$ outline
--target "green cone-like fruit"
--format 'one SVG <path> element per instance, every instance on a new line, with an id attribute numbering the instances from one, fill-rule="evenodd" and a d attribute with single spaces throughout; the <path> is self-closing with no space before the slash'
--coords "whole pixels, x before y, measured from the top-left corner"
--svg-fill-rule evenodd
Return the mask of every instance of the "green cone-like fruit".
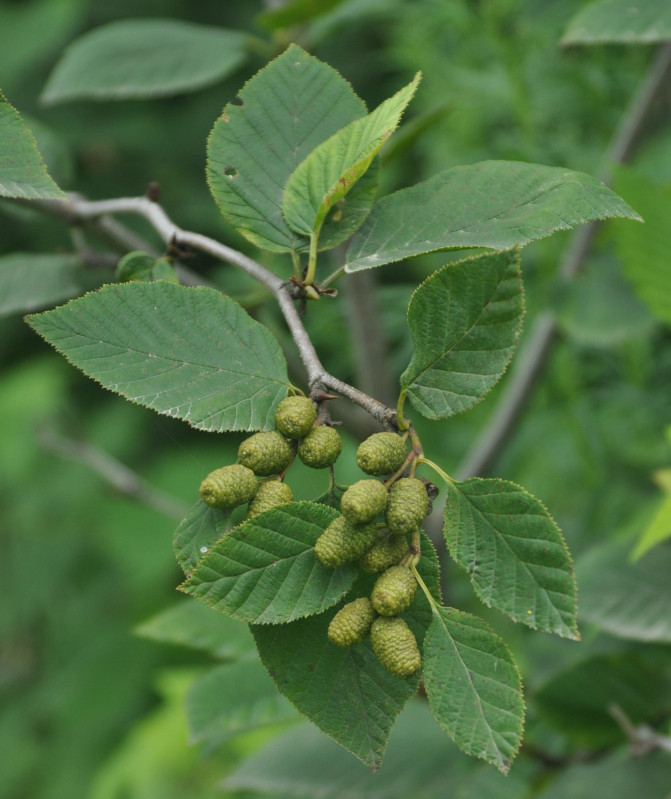
<path id="1" fill-rule="evenodd" d="M 373 545 L 359 560 L 358 565 L 364 572 L 372 574 L 382 572 L 392 566 L 397 565 L 407 551 L 407 542 L 405 536 L 392 536 L 376 541 Z"/>
<path id="2" fill-rule="evenodd" d="M 291 447 L 283 436 L 274 432 L 260 432 L 244 440 L 240 445 L 238 452 L 238 462 L 252 470 L 257 476 L 271 476 L 281 472 L 291 463 L 292 453 Z"/>
<path id="3" fill-rule="evenodd" d="M 258 484 L 253 471 L 242 465 L 234 464 L 213 471 L 203 480 L 200 486 L 200 493 L 202 500 L 212 507 L 225 510 L 234 508 L 252 500 L 258 490 Z"/>
<path id="4" fill-rule="evenodd" d="M 393 618 L 379 617 L 374 620 L 370 630 L 372 648 L 382 666 L 395 676 L 404 679 L 411 677 L 421 666 L 421 657 L 415 637 L 403 618 L 397 617 Z"/>
<path id="5" fill-rule="evenodd" d="M 411 605 L 417 589 L 417 582 L 411 570 L 404 566 L 392 566 L 383 573 L 376 581 L 371 596 L 372 605 L 379 615 L 390 617 L 399 615 Z"/>
<path id="6" fill-rule="evenodd" d="M 278 480 L 273 480 L 260 484 L 254 499 L 250 502 L 247 515 L 247 519 L 251 519 L 266 511 L 279 506 L 291 503 L 293 499 L 291 488 L 285 483 Z"/>
<path id="7" fill-rule="evenodd" d="M 351 525 L 343 516 L 339 516 L 327 527 L 317 540 L 315 546 L 315 554 L 319 561 L 326 566 L 332 568 L 337 568 L 360 557 L 375 541 L 377 534 L 376 524 Z"/>
<path id="8" fill-rule="evenodd" d="M 373 479 L 365 479 L 352 484 L 345 492 L 341 499 L 341 513 L 353 524 L 361 524 L 371 521 L 385 510 L 389 493 L 383 483 Z"/>
<path id="9" fill-rule="evenodd" d="M 275 413 L 275 423 L 278 431 L 288 439 L 299 439 L 305 437 L 313 427 L 317 414 L 312 402 L 309 398 L 301 396 L 292 396 L 284 399 L 279 405 Z"/>
<path id="10" fill-rule="evenodd" d="M 298 455 L 306 466 L 317 469 L 329 467 L 337 460 L 342 448 L 342 442 L 337 431 L 332 427 L 322 425 L 314 427 L 300 443 L 298 449 Z"/>
<path id="11" fill-rule="evenodd" d="M 347 604 L 333 617 L 328 629 L 328 636 L 331 641 L 341 647 L 348 647 L 365 639 L 376 616 L 368 598 L 363 597 Z"/>
<path id="12" fill-rule="evenodd" d="M 373 434 L 359 445 L 356 456 L 357 464 L 361 470 L 368 474 L 375 475 L 391 474 L 400 468 L 406 458 L 406 446 L 401 437 L 394 433 L 383 432 Z"/>
<path id="13" fill-rule="evenodd" d="M 385 521 L 390 532 L 397 535 L 411 533 L 420 526 L 429 509 L 429 499 L 423 482 L 416 478 L 402 478 L 393 483 L 389 491 L 389 497 L 385 513 Z"/>

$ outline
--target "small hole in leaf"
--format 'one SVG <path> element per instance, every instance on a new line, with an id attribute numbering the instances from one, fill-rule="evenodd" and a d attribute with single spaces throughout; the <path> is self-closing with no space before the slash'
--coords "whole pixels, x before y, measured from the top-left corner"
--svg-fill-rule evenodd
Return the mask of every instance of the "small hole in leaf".
<path id="1" fill-rule="evenodd" d="M 244 105 L 244 101 L 241 97 L 237 96 L 232 100 L 230 101 L 230 105 L 241 107 Z"/>
<path id="2" fill-rule="evenodd" d="M 237 170 L 234 166 L 230 165 L 227 165 L 223 170 L 224 175 L 231 178 L 235 178 L 237 175 Z"/>

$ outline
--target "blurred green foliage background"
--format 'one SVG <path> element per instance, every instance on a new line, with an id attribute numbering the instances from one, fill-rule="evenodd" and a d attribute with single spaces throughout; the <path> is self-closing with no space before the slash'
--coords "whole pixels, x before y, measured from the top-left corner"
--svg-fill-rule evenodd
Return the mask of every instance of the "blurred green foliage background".
<path id="1" fill-rule="evenodd" d="M 268 34 L 257 22 L 263 3 L 123 0 L 109 5 L 88 0 L 3 0 L 0 4 L 0 86 L 31 127 L 59 185 L 95 199 L 142 194 L 150 180 L 159 182 L 165 207 L 176 222 L 257 256 L 249 244 L 223 222 L 204 183 L 205 140 L 217 115 L 245 81 L 293 39 L 342 72 L 371 108 L 423 69 L 423 83 L 401 129 L 383 155 L 381 195 L 450 167 L 485 159 L 517 159 L 597 173 L 614 130 L 653 57 L 652 48 L 606 46 L 561 50 L 557 43 L 580 0 L 453 0 L 347 0 L 305 26 Z M 107 393 L 69 367 L 15 315 L 0 320 L 0 460 L 0 577 L 4 598 L 0 612 L 0 797 L 4 799 L 141 799 L 220 796 L 219 778 L 273 735 L 273 728 L 231 738 L 208 753 L 189 746 L 182 702 L 189 681 L 208 664 L 207 656 L 137 637 L 133 628 L 174 602 L 180 575 L 171 550 L 175 520 L 113 490 L 87 466 L 55 456 L 45 444 L 53 431 L 101 448 L 188 507 L 205 473 L 235 458 L 236 436 L 206 435 Z M 524 415 L 491 471 L 519 482 L 543 500 L 560 524 L 576 558 L 596 544 L 640 535 L 660 500 L 652 473 L 670 465 L 671 453 L 662 431 L 670 423 L 671 341 L 668 324 L 638 296 L 623 274 L 619 251 L 623 228 L 611 223 L 601 229 L 592 256 L 573 285 L 558 292 L 554 275 L 569 233 L 527 247 L 523 255 L 529 330 L 535 317 L 550 307 L 559 317 L 561 333 Z M 212 87 L 177 97 L 149 101 L 40 105 L 39 96 L 58 56 L 73 38 L 110 20 L 160 16 L 248 31 L 251 55 L 232 76 Z M 531 690 L 580 658 L 625 646 L 582 625 L 588 643 L 577 645 L 518 629 L 491 612 L 486 616 L 512 645 Z M 374 276 L 393 384 L 407 362 L 410 347 L 404 312 L 412 289 L 446 258 L 440 254 L 380 269 Z M 620 192 L 636 209 L 654 185 L 667 192 L 671 177 L 671 129 L 668 103 L 657 111 L 635 155 L 636 180 L 623 169 Z M 68 251 L 72 245 L 64 225 L 6 201 L 0 203 L 0 253 Z M 340 335 L 353 301 L 345 289 L 307 325 L 329 371 L 348 381 L 357 380 L 357 341 Z M 455 470 L 495 407 L 501 385 L 475 411 L 439 425 L 417 420 L 429 456 L 450 471 Z M 241 302 L 285 343 L 297 385 L 304 381 L 278 314 L 259 288 L 228 268 L 197 255 L 189 264 Z M 531 702 L 528 740 L 561 758 L 583 743 L 539 720 Z M 445 561 L 447 600 L 482 614 L 465 577 Z M 337 476 L 346 483 L 356 439 L 351 433 Z M 319 478 L 305 474 L 301 495 L 310 498 L 323 488 Z M 289 275 L 288 260 L 265 253 L 262 262 Z M 353 431 L 362 421 L 344 414 Z M 668 644 L 652 647 L 668 657 Z"/>

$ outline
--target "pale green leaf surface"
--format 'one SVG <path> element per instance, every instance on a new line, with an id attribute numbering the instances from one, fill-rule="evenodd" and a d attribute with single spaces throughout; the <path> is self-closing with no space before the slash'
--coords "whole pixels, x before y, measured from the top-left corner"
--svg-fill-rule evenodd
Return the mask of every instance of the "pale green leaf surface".
<path id="1" fill-rule="evenodd" d="M 614 234 L 618 254 L 621 260 L 624 273 L 640 297 L 658 319 L 671 325 L 671 188 L 653 181 L 629 168 L 618 167 L 614 175 L 614 187 L 639 210 L 645 221 L 644 226 L 613 222 L 608 226 Z"/>
<path id="2" fill-rule="evenodd" d="M 514 772 L 505 778 L 490 767 L 465 757 L 449 742 L 431 718 L 426 701 L 410 701 L 399 718 L 391 736 L 385 761 L 377 773 L 373 774 L 311 725 L 300 725 L 281 736 L 237 766 L 225 780 L 224 789 L 231 791 L 253 791 L 254 796 L 275 796 L 290 799 L 417 799 L 521 799 L 528 796 L 527 781 Z"/>
<path id="3" fill-rule="evenodd" d="M 661 502 L 651 520 L 643 532 L 632 554 L 633 560 L 638 560 L 649 551 L 661 543 L 671 538 L 671 494 L 668 494 Z"/>
<path id="4" fill-rule="evenodd" d="M 634 757 L 626 747 L 597 760 L 561 769 L 548 788 L 535 795 L 537 799 L 595 799 L 600 796 L 609 799 L 631 799 L 637 797 L 648 799 L 668 799 L 671 782 L 671 759 L 668 754 L 660 751 L 654 752 L 645 757 Z"/>
<path id="5" fill-rule="evenodd" d="M 630 562 L 629 555 L 631 545 L 629 541 L 619 541 L 597 546 L 578 561 L 576 569 L 579 584 L 581 588 L 580 618 L 611 634 L 621 638 L 642 641 L 671 643 L 671 579 L 671 547 L 666 543 L 657 547 L 635 563 Z"/>
<path id="6" fill-rule="evenodd" d="M 219 743 L 230 736 L 297 718 L 297 713 L 288 700 L 281 696 L 259 660 L 255 658 L 219 666 L 206 672 L 191 685 L 186 697 L 186 712 L 191 741 L 195 743 L 206 740 L 210 745 Z"/>
<path id="7" fill-rule="evenodd" d="M 608 709 L 614 705 L 620 707 L 634 724 L 653 723 L 671 710 L 671 672 L 667 658 L 660 651 L 628 651 L 596 655 L 571 666 L 550 678 L 533 696 L 533 704 L 541 717 L 577 745 L 594 749 L 622 742 L 622 729 Z"/>
<path id="8" fill-rule="evenodd" d="M 208 140 L 207 174 L 209 186 L 216 203 L 226 218 L 241 234 L 260 247 L 278 252 L 306 249 L 307 242 L 287 225 L 281 211 L 282 194 L 289 177 L 310 152 L 342 127 L 365 115 L 366 108 L 347 82 L 334 69 L 311 56 L 294 44 L 289 49 L 251 78 L 239 93 L 240 104 L 229 103 L 215 124 Z M 345 202 L 341 224 L 346 222 L 347 206 Z"/>
<path id="9" fill-rule="evenodd" d="M 372 769 L 379 767 L 392 726 L 404 705 L 417 689 L 418 677 L 402 680 L 393 676 L 382 667 L 373 653 L 368 640 L 346 649 L 337 646 L 328 639 L 327 632 L 331 620 L 342 605 L 358 597 L 370 594 L 375 578 L 365 577 L 358 581 L 354 589 L 338 606 L 323 614 L 287 625 L 252 627 L 262 661 L 274 679 L 278 689 L 311 721 Z M 420 643 L 431 620 L 432 613 L 427 599 L 418 591 L 410 608 L 402 614 Z M 439 598 L 438 567 L 435 551 L 426 537 L 422 535 L 422 557 L 418 569 L 430 591 Z"/>
<path id="10" fill-rule="evenodd" d="M 318 146 L 300 163 L 287 182 L 282 200 L 282 211 L 289 226 L 298 233 L 309 236 L 313 233 L 319 233 L 322 223 L 332 207 L 343 198 L 360 177 L 364 174 L 379 151 L 398 125 L 403 112 L 416 90 L 420 77 L 419 72 L 414 80 L 362 119 L 355 120 Z"/>
<path id="11" fill-rule="evenodd" d="M 183 646 L 207 652 L 217 658 L 225 660 L 235 660 L 248 653 L 254 651 L 254 643 L 247 625 L 223 616 L 194 599 L 188 598 L 173 605 L 148 619 L 134 629 L 135 634 L 156 642 Z"/>
<path id="12" fill-rule="evenodd" d="M 412 360 L 400 378 L 401 389 L 409 398 L 414 408 L 429 419 L 442 419 L 467 410 L 480 401 L 503 374 L 513 354 L 521 328 L 524 306 L 518 253 L 513 251 L 485 255 L 449 265 L 430 276 L 413 294 L 408 309 L 408 320 L 414 348 Z"/>
<path id="13" fill-rule="evenodd" d="M 36 139 L 24 123 L 20 115 L 0 91 L 0 196 L 24 199 L 52 199 L 65 200 L 66 196 L 49 175 L 41 155 L 38 150 Z"/>
<path id="14" fill-rule="evenodd" d="M 206 553 L 226 532 L 230 526 L 231 512 L 211 507 L 199 499 L 189 510 L 176 529 L 173 538 L 173 547 L 177 561 L 187 576 L 192 572 L 198 562 Z"/>
<path id="15" fill-rule="evenodd" d="M 671 40 L 671 4 L 666 0 L 598 0 L 587 5 L 572 18 L 561 41 L 562 45 L 604 43 L 645 44 L 665 42 Z"/>
<path id="16" fill-rule="evenodd" d="M 506 250 L 592 220 L 619 217 L 639 219 L 635 211 L 601 182 L 590 175 L 561 168 L 519 162 L 487 161 L 472 165 L 453 167 L 426 181 L 383 198 L 375 207 L 353 239 L 348 249 L 346 271 L 352 272 L 401 260 L 413 256 L 444 249 L 483 247 Z"/>
<path id="17" fill-rule="evenodd" d="M 314 544 L 323 531 L 339 514 L 332 508 L 307 502 L 299 502 L 270 510 L 236 527 L 210 549 L 181 588 L 221 612 L 240 620 L 258 624 L 279 624 L 322 612 L 337 602 L 353 585 L 356 570 L 349 564 L 334 571 L 319 562 L 314 553 Z"/>
<path id="18" fill-rule="evenodd" d="M 285 359 L 277 342 L 268 329 L 254 320 L 234 301 L 215 290 L 203 287 L 190 288 L 159 281 L 107 286 L 56 309 L 27 318 L 31 326 L 74 365 L 107 388 L 160 413 L 187 421 L 194 427 L 208 431 L 255 430 L 274 427 L 274 410 L 286 394 L 288 382 Z"/>
<path id="19" fill-rule="evenodd" d="M 519 748 L 524 724 L 524 704 L 520 674 L 510 652 L 501 638 L 480 618 L 450 608 L 440 607 L 435 611 L 424 641 L 423 660 L 424 683 L 433 716 L 461 749 L 468 754 L 482 759 L 495 766 L 503 773 L 507 773 Z"/>
<path id="20" fill-rule="evenodd" d="M 52 72 L 43 92 L 41 100 L 48 104 L 77 100 L 107 100 L 140 99 L 178 94 L 199 89 L 221 80 L 236 69 L 245 57 L 245 36 L 241 32 L 169 19 L 120 19 L 86 33 L 71 44 Z"/>
<path id="21" fill-rule="evenodd" d="M 577 608 L 575 575 L 569 551 L 559 528 L 540 501 L 515 483 L 498 479 L 473 478 L 449 485 L 445 511 L 445 538 L 452 557 L 469 575 L 476 592 L 484 603 L 531 627 L 570 638 L 579 638 L 576 623 Z"/>
<path id="22" fill-rule="evenodd" d="M 80 258 L 74 255 L 56 254 L 13 253 L 0 258 L 0 316 L 16 313 L 24 313 L 42 309 L 79 294 L 102 280 L 102 274 L 84 266 Z"/>

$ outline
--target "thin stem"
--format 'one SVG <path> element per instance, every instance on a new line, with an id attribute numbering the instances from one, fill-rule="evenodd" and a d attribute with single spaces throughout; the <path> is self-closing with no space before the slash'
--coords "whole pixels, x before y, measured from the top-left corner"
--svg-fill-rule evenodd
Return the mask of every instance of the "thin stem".
<path id="1" fill-rule="evenodd" d="M 415 564 L 412 564 L 410 568 L 411 568 L 415 578 L 430 604 L 433 610 L 437 611 L 439 607 L 434 598 L 426 586 L 424 582 L 418 572 Z"/>
<path id="2" fill-rule="evenodd" d="M 432 461 L 422 456 L 417 461 L 417 465 L 426 465 L 433 469 L 437 474 L 445 480 L 448 484 L 453 485 L 455 484 L 455 480 L 436 464 Z"/>
<path id="3" fill-rule="evenodd" d="M 329 287 L 345 274 L 345 267 L 341 266 L 329 275 L 325 280 L 320 283 L 320 288 L 325 289 Z"/>
<path id="4" fill-rule="evenodd" d="M 295 305 L 291 290 L 291 285 L 249 257 L 215 240 L 201 234 L 183 230 L 173 223 L 161 206 L 146 197 L 119 198 L 100 201 L 90 201 L 73 194 L 65 201 L 33 201 L 35 207 L 62 218 L 74 225 L 98 225 L 105 219 L 108 231 L 112 231 L 118 223 L 107 215 L 125 213 L 139 215 L 147 220 L 165 243 L 190 247 L 207 253 L 218 259 L 235 266 L 266 287 L 277 300 L 307 373 L 311 394 L 319 394 L 328 389 L 336 391 L 360 406 L 381 423 L 385 429 L 394 429 L 396 422 L 395 411 L 372 397 L 328 373 L 323 366 L 305 328 Z M 118 230 L 120 243 L 127 244 L 126 229 L 122 227 Z M 149 250 L 143 242 L 133 241 L 133 248 Z M 314 243 L 316 253 L 316 237 Z"/>
<path id="5" fill-rule="evenodd" d="M 319 233 L 316 231 L 310 235 L 310 244 L 308 265 L 306 274 L 305 283 L 308 286 L 313 285 L 316 271 L 317 255 L 318 239 Z"/>
<path id="6" fill-rule="evenodd" d="M 462 480 L 485 472 L 497 456 L 518 421 L 542 371 L 557 335 L 557 324 L 553 314 L 545 313 L 539 316 L 528 338 L 528 344 L 523 358 L 519 361 L 488 423 L 465 457 L 457 470 L 458 479 Z M 640 85 L 610 142 L 599 177 L 605 184 L 610 181 L 612 165 L 626 162 L 645 128 L 648 119 L 657 99 L 666 88 L 671 69 L 671 43 L 660 47 L 644 79 Z M 573 233 L 558 270 L 558 280 L 563 283 L 570 282 L 580 270 L 590 250 L 599 222 L 590 222 Z"/>

